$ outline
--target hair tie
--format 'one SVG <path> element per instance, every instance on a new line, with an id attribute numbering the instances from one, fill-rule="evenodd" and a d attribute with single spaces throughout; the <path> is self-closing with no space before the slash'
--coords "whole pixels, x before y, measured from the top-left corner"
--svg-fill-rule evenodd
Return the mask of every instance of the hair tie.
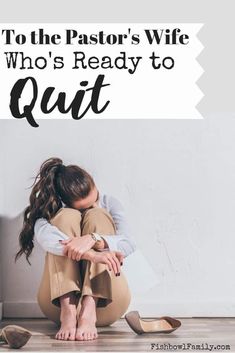
<path id="1" fill-rule="evenodd" d="M 62 164 L 58 164 L 57 167 L 57 172 L 60 173 L 64 171 L 66 167 Z"/>

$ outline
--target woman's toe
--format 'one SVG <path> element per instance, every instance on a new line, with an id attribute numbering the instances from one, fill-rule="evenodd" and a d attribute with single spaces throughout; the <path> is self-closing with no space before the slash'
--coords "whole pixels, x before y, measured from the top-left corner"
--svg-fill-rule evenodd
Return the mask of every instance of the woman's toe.
<path id="1" fill-rule="evenodd" d="M 74 341 L 75 339 L 75 332 L 74 332 L 70 333 L 70 334 L 68 338 L 68 340 Z"/>
<path id="2" fill-rule="evenodd" d="M 58 332 L 57 333 L 55 337 L 57 340 L 60 339 L 60 331 Z"/>
<path id="3" fill-rule="evenodd" d="M 68 340 L 69 335 L 69 331 L 66 331 L 64 335 L 64 340 Z"/>
<path id="4" fill-rule="evenodd" d="M 76 335 L 76 340 L 83 340 L 83 336 L 81 332 L 78 332 Z"/>

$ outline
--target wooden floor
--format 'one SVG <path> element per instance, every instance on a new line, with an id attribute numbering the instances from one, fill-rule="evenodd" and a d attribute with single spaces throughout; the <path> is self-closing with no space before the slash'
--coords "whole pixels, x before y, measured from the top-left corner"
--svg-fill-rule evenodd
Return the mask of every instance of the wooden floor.
<path id="1" fill-rule="evenodd" d="M 209 351 L 209 345 L 218 346 L 215 351 L 226 352 L 226 347 L 221 346 L 230 345 L 230 352 L 235 352 L 235 318 L 192 318 L 188 319 L 180 319 L 182 323 L 181 327 L 173 333 L 169 334 L 154 334 L 136 335 L 129 327 L 123 319 L 108 327 L 98 328 L 99 336 L 97 340 L 85 342 L 77 341 L 59 341 L 54 339 L 57 328 L 53 323 L 45 319 L 24 319 L 4 320 L 0 322 L 0 329 L 6 325 L 11 324 L 20 325 L 30 330 L 34 334 L 25 347 L 21 348 L 21 351 L 34 352 L 42 351 L 45 352 L 65 352 L 69 351 L 96 352 L 118 352 L 143 351 L 141 352 L 154 351 L 164 351 L 163 346 L 161 349 L 160 345 L 164 345 L 167 352 L 166 345 L 185 345 L 180 348 L 174 347 L 169 351 L 197 351 Z M 0 345 L 0 352 L 13 351 L 15 350 L 8 349 L 6 345 Z M 193 345 L 200 345 L 200 349 L 193 349 Z M 186 349 L 188 343 L 192 345 Z"/>

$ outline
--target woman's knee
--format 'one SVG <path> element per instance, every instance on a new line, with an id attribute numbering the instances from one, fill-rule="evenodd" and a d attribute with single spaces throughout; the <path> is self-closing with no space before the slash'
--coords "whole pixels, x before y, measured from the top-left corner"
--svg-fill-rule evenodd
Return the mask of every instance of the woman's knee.
<path id="1" fill-rule="evenodd" d="M 109 214 L 106 209 L 98 207 L 92 207 L 94 208 L 87 209 L 84 213 L 83 218 L 94 218 L 94 216 L 97 217 L 103 217 L 108 215 L 106 214 Z"/>
<path id="2" fill-rule="evenodd" d="M 81 212 L 78 210 L 77 209 L 64 207 L 65 208 L 61 208 L 52 219 L 53 221 L 62 220 L 65 222 L 69 221 L 67 220 L 77 219 L 81 220 Z"/>
<path id="3" fill-rule="evenodd" d="M 102 208 L 94 207 L 96 208 L 92 208 L 85 211 L 82 217 L 82 221 L 84 225 L 85 224 L 89 223 L 90 226 L 95 226 L 98 224 L 110 223 L 113 224 L 113 220 L 111 215 L 110 214 L 106 209 Z"/>
<path id="4" fill-rule="evenodd" d="M 58 228 L 63 232 L 64 232 L 68 235 L 72 235 L 74 236 L 78 235 L 79 232 L 80 234 L 80 226 L 82 217 L 80 211 L 72 208 L 61 208 L 50 222 L 50 223 Z M 72 234 L 67 234 L 70 233 Z"/>

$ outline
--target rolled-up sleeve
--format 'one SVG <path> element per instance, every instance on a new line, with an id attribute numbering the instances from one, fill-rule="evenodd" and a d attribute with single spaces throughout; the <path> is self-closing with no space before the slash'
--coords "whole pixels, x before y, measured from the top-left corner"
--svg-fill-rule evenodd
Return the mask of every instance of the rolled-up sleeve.
<path id="1" fill-rule="evenodd" d="M 116 235 L 102 235 L 107 243 L 110 250 L 113 251 L 119 251 L 123 253 L 125 257 L 129 255 L 136 250 L 136 244 L 133 238 L 132 238 L 128 223 L 126 218 L 125 211 L 121 203 L 114 197 L 110 196 L 107 202 L 107 208 L 111 215 L 114 221 L 116 229 Z"/>
<path id="2" fill-rule="evenodd" d="M 44 250 L 53 254 L 63 256 L 63 246 L 64 245 L 60 244 L 59 240 L 65 240 L 69 239 L 69 237 L 58 229 L 58 228 L 50 224 L 46 219 L 42 218 L 40 218 L 35 222 L 34 231 L 35 237 L 37 241 Z"/>

